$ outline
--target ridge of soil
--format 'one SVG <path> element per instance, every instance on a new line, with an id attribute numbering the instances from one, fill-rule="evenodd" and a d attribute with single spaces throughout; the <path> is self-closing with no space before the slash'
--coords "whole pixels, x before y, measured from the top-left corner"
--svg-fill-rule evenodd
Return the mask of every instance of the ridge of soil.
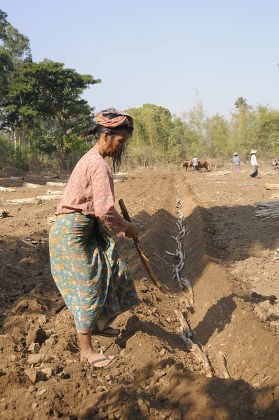
<path id="1" fill-rule="evenodd" d="M 274 257 L 279 244 L 277 232 L 279 220 L 255 220 L 253 203 L 260 200 L 267 201 L 270 194 L 264 187 L 264 182 L 276 182 L 274 173 L 267 173 L 264 178 L 252 183 L 244 171 L 238 179 L 229 174 L 221 177 L 212 173 L 156 171 L 132 171 L 125 182 L 117 181 L 115 187 L 117 199 L 123 198 L 133 220 L 139 224 L 142 246 L 148 255 L 156 276 L 175 291 L 175 297 L 164 296 L 148 279 L 131 241 L 117 237 L 118 252 L 128 261 L 141 303 L 134 311 L 121 314 L 112 325 L 121 329 L 121 336 L 115 340 L 96 336 L 93 340 L 94 348 L 119 357 L 108 369 L 99 369 L 80 363 L 73 319 L 62 300 L 50 275 L 48 255 L 48 217 L 53 215 L 58 200 L 36 205 L 22 205 L 1 204 L 0 210 L 9 212 L 9 217 L 1 219 L 0 250 L 1 267 L 0 308 L 1 333 L 0 338 L 0 401 L 1 419 L 156 419 L 277 419 L 279 415 L 279 368 L 277 346 L 278 340 L 277 261 Z M 182 242 L 187 258 L 182 276 L 190 278 L 194 292 L 194 304 L 190 311 L 173 277 L 172 266 L 174 259 L 164 251 L 175 252 L 175 242 L 172 236 L 177 234 L 176 192 L 175 184 L 184 203 L 183 211 L 186 234 Z M 183 310 L 193 333 L 193 340 L 202 346 L 214 371 L 214 378 L 206 378 L 203 366 L 185 346 L 179 337 L 179 322 L 174 309 Z M 0 179 L 0 186 L 17 188 L 16 192 L 0 194 L 3 199 L 34 196 L 38 193 L 25 187 L 23 181 L 36 182 L 42 185 L 39 190 L 41 196 L 48 190 L 43 177 L 35 178 L 28 174 L 24 180 Z M 224 379 L 218 352 L 224 352 L 231 379 Z"/>

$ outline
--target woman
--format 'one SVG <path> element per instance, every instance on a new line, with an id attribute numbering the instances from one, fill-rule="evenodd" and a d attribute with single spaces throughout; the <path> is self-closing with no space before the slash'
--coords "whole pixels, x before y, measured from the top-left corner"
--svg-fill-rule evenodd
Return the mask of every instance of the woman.
<path id="1" fill-rule="evenodd" d="M 234 170 L 236 174 L 240 174 L 240 159 L 237 153 L 235 152 L 233 155 L 233 160 L 232 160 L 233 162 Z"/>
<path id="2" fill-rule="evenodd" d="M 91 334 L 98 334 L 115 338 L 120 332 L 108 326 L 116 317 L 120 313 L 133 308 L 138 302 L 136 291 L 132 282 L 128 276 L 128 270 L 125 262 L 118 258 L 115 247 L 115 243 L 107 229 L 116 234 L 123 234 L 129 238 L 134 238 L 139 234 L 135 225 L 126 221 L 117 212 L 114 207 L 114 193 L 112 172 L 104 157 L 110 157 L 115 158 L 122 152 L 124 145 L 133 131 L 133 118 L 127 114 L 118 112 L 114 109 L 109 109 L 97 115 L 95 127 L 83 136 L 94 134 L 97 140 L 96 145 L 81 158 L 74 169 L 64 190 L 62 198 L 56 212 L 57 218 L 50 232 L 49 241 L 51 268 L 52 275 L 63 298 L 74 318 L 80 344 L 81 360 L 92 363 L 97 367 L 103 367 L 109 364 L 112 358 L 92 352 Z"/>

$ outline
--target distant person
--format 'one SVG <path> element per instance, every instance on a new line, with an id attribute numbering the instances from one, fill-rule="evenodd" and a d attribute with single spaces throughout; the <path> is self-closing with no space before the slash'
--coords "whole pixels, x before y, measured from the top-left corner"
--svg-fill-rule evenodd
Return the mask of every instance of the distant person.
<path id="1" fill-rule="evenodd" d="M 199 165 L 198 159 L 196 155 L 195 154 L 192 161 L 193 163 L 193 169 L 194 171 L 198 171 Z"/>
<path id="2" fill-rule="evenodd" d="M 258 163 L 256 155 L 257 151 L 255 150 L 251 150 L 251 161 L 252 173 L 250 175 L 251 177 L 256 178 L 258 177 Z"/>
<path id="3" fill-rule="evenodd" d="M 233 158 L 232 163 L 233 161 L 234 170 L 236 174 L 240 174 L 240 159 L 237 153 L 236 152 L 233 154 Z"/>

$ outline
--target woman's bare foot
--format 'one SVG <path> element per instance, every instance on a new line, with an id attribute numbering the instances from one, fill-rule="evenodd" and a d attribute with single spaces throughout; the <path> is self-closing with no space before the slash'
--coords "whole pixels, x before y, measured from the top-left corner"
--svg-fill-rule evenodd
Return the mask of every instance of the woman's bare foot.
<path id="1" fill-rule="evenodd" d="M 114 358 L 114 356 L 106 356 L 102 354 L 97 353 L 93 353 L 92 351 L 88 352 L 81 352 L 81 361 L 87 361 L 88 363 L 92 363 L 95 367 L 100 368 L 108 366 Z"/>
<path id="2" fill-rule="evenodd" d="M 91 334 L 90 332 L 86 334 L 84 334 L 78 333 L 79 340 L 80 344 L 80 360 L 83 361 L 87 361 L 88 363 L 92 363 L 95 367 L 100 368 L 108 366 L 112 361 L 114 358 L 114 356 L 106 356 L 102 354 L 96 353 L 93 352 L 92 344 L 91 339 Z"/>

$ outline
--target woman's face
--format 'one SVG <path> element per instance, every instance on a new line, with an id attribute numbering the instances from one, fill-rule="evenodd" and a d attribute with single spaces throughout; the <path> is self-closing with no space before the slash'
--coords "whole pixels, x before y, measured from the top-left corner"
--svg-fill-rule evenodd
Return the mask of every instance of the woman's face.
<path id="1" fill-rule="evenodd" d="M 123 149 L 124 145 L 128 139 L 129 135 L 129 133 L 125 130 L 121 131 L 120 129 L 119 133 L 115 134 L 105 134 L 104 137 L 104 151 L 106 156 L 112 157 L 116 157 Z"/>

